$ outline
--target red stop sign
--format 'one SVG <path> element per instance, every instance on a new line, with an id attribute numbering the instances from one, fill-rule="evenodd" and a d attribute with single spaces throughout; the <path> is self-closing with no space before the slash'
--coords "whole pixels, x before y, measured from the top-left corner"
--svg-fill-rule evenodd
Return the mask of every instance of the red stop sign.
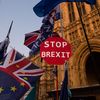
<path id="1" fill-rule="evenodd" d="M 52 64 L 61 65 L 65 63 L 65 60 L 68 60 L 70 57 L 72 53 L 71 52 L 71 47 L 69 43 L 62 38 L 56 37 L 50 37 L 47 39 L 42 43 L 41 42 L 40 49 L 40 55 L 48 64 Z"/>

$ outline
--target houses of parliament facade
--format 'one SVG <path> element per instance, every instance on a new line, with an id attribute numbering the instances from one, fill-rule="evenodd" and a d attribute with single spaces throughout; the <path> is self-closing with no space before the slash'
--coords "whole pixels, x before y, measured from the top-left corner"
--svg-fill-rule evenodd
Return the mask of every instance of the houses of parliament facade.
<path id="1" fill-rule="evenodd" d="M 100 100 L 100 0 L 97 0 L 95 5 L 90 5 L 84 2 L 85 3 L 78 2 L 76 7 L 76 2 L 65 2 L 60 4 L 61 19 L 57 21 L 55 21 L 55 25 L 54 30 L 56 32 L 67 41 L 71 44 L 72 48 L 72 55 L 68 62 L 68 86 L 70 89 L 72 93 L 72 97 L 71 100 Z M 55 97 L 56 87 L 56 78 L 54 74 L 53 75 L 53 70 L 55 66 L 47 64 L 44 60 L 41 59 L 39 54 L 31 58 L 31 60 L 41 66 L 41 68 L 45 70 L 45 74 L 43 75 L 38 83 L 38 85 L 37 100 L 57 100 L 53 97 Z M 62 82 L 64 77 L 64 65 L 59 65 L 57 66 L 58 74 L 58 88 L 60 92 Z M 80 17 L 77 7 L 78 6 L 78 7 L 80 11 Z M 81 21 L 82 19 L 82 23 Z"/>

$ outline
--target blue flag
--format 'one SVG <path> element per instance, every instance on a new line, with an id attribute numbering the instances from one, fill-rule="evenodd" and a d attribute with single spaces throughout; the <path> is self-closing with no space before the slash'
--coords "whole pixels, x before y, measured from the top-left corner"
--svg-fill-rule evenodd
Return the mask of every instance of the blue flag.
<path id="1" fill-rule="evenodd" d="M 6 53 L 8 45 L 9 45 L 9 38 L 6 38 L 5 40 L 0 43 L 0 61 L 3 59 Z"/>
<path id="2" fill-rule="evenodd" d="M 56 21 L 60 19 L 61 19 L 61 18 L 60 5 L 59 7 L 59 5 L 55 7 L 52 11 L 56 12 L 55 13 L 54 17 L 54 21 Z"/>
<path id="3" fill-rule="evenodd" d="M 68 73 L 66 68 L 64 78 L 61 89 L 60 96 L 60 100 L 68 100 Z"/>
<path id="4" fill-rule="evenodd" d="M 41 0 L 38 4 L 33 7 L 33 11 L 35 12 L 37 16 L 42 17 L 46 15 L 59 4 L 63 2 L 68 2 L 66 1 L 71 2 L 85 2 L 89 4 L 95 4 L 96 0 Z"/>
<path id="5" fill-rule="evenodd" d="M 14 49 L 12 49 L 4 58 L 4 62 L 1 63 L 0 68 L 0 98 L 2 98 L 2 100 L 20 100 L 20 99 L 30 88 L 35 87 L 33 86 L 37 83 L 36 82 L 44 72 L 44 71 L 34 64 L 32 63 L 18 52 Z"/>

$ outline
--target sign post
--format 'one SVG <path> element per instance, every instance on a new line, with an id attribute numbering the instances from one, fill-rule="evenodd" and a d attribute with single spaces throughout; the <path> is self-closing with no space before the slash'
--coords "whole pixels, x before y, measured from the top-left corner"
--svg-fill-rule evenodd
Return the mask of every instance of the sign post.
<path id="1" fill-rule="evenodd" d="M 60 37 L 50 37 L 47 39 L 42 43 L 41 42 L 40 49 L 40 54 L 41 58 L 43 58 L 48 64 L 59 65 L 63 65 L 66 61 L 67 60 L 69 59 L 72 54 L 71 49 L 71 47 L 69 43 L 62 38 Z M 58 100 L 58 74 L 57 72 L 56 79 L 56 100 Z M 57 71 L 57 67 L 56 65 L 56 69 Z"/>

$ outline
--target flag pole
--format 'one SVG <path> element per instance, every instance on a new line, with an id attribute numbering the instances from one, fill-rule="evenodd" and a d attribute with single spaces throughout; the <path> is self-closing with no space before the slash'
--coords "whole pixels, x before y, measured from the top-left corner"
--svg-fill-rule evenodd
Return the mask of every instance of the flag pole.
<path id="1" fill-rule="evenodd" d="M 94 67 L 94 71 L 98 81 L 99 81 L 99 79 L 97 73 L 95 69 L 96 64 L 94 60 L 95 60 L 93 56 L 92 57 L 92 52 L 89 42 L 86 32 L 83 21 L 81 15 L 80 9 L 77 3 L 75 3 L 79 14 L 79 16 L 82 26 L 84 33 L 87 44 L 90 54 L 91 59 Z"/>
<path id="2" fill-rule="evenodd" d="M 90 54 L 92 53 L 90 45 L 88 39 L 85 29 L 83 21 L 81 15 L 80 9 L 77 3 L 75 2 L 79 15 L 79 16 L 81 23 L 84 33 L 85 37 L 88 47 Z"/>
<path id="3" fill-rule="evenodd" d="M 61 29 L 60 29 L 62 34 L 62 38 L 63 38 L 63 34 L 65 33 L 63 32 L 63 18 L 62 17 L 63 14 L 62 14 L 62 10 L 60 9 L 60 5 L 59 5 L 59 9 L 60 9 L 60 17 L 61 19 L 60 19 Z M 64 68 L 64 75 L 65 75 L 66 68 Z M 66 62 L 64 63 L 64 67 L 65 67 Z M 66 92 L 67 96 L 68 96 L 68 93 Z M 68 75 L 67 75 L 67 79 L 68 79 Z M 67 97 L 67 99 L 69 98 Z M 67 71 L 68 72 L 68 70 Z M 66 84 L 67 85 L 67 84 Z M 67 90 L 66 91 L 67 91 Z"/>
<path id="4" fill-rule="evenodd" d="M 13 23 L 13 19 L 12 21 L 9 28 L 6 38 L 10 38 L 9 37 L 12 27 Z"/>
<path id="5" fill-rule="evenodd" d="M 4 56 L 7 50 L 9 43 L 10 43 L 9 38 L 9 37 L 11 30 L 13 22 L 14 21 L 12 21 L 9 29 L 6 37 L 3 43 L 2 47 L 3 49 L 2 48 L 3 52 L 2 50 L 3 57 Z"/>
<path id="6" fill-rule="evenodd" d="M 60 100 L 58 98 L 58 70 L 57 66 L 55 66 L 56 70 L 56 100 Z"/>

